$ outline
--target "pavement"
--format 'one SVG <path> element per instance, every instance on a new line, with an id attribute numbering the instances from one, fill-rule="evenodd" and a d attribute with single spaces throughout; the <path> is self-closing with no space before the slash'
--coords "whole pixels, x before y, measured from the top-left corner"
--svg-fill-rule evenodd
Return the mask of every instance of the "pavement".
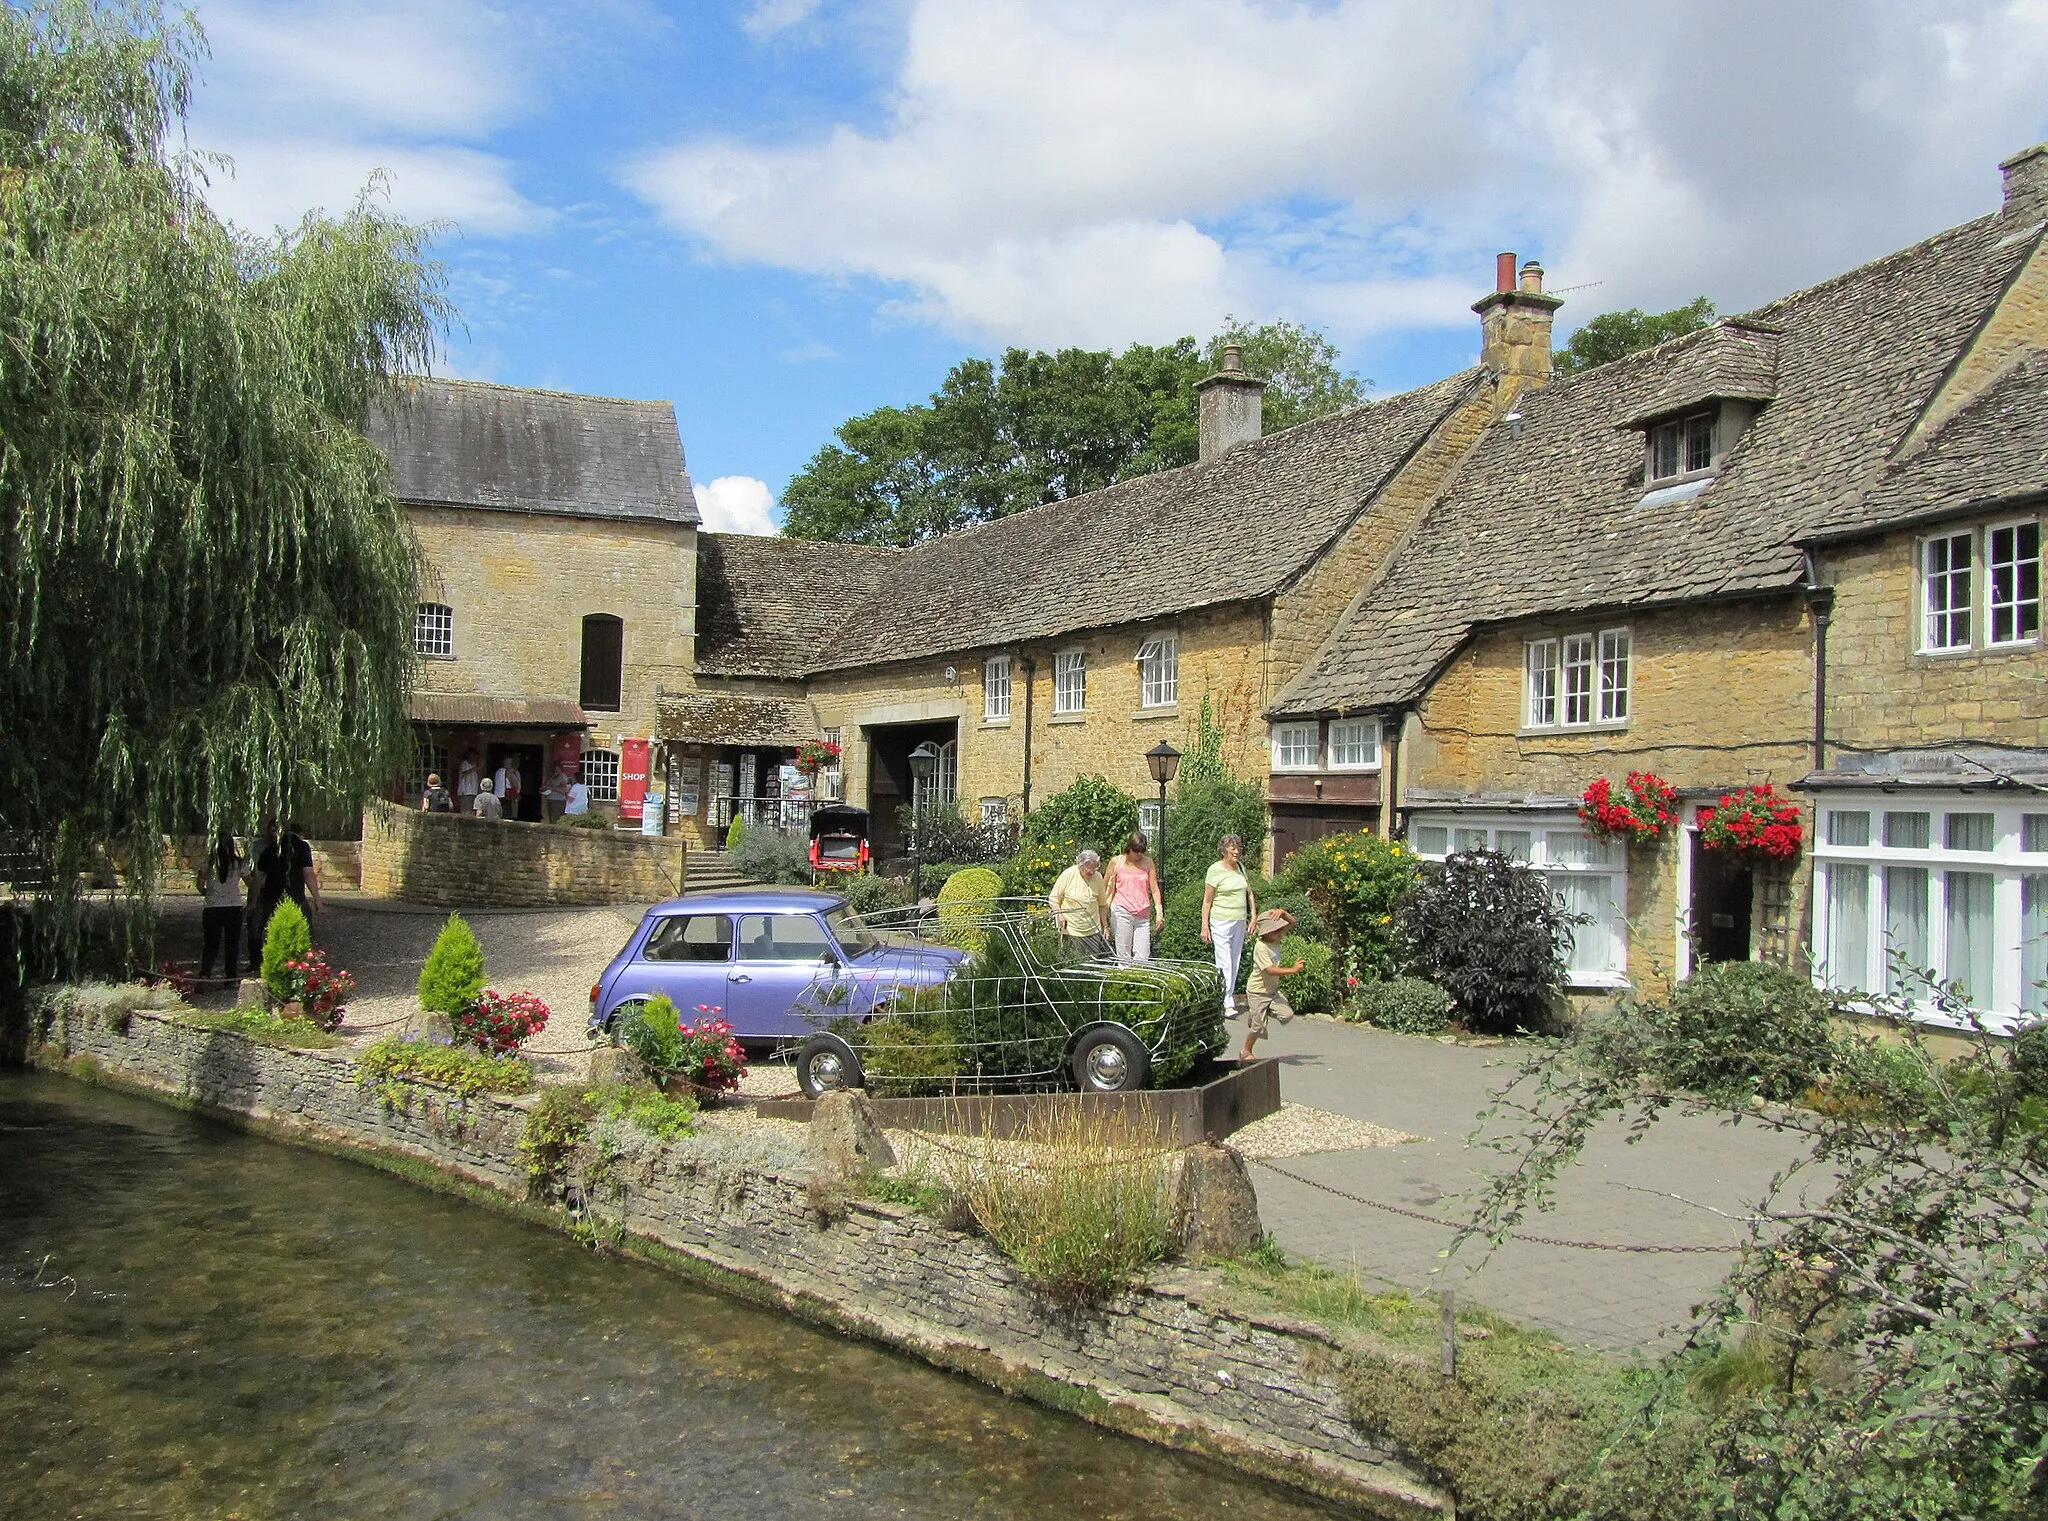
<path id="1" fill-rule="evenodd" d="M 1287 1252 L 1386 1285 L 1431 1293 L 1443 1286 L 1524 1324 L 1548 1328 L 1568 1343 L 1611 1351 L 1657 1351 L 1683 1336 L 1695 1306 L 1708 1298 L 1735 1260 L 1731 1251 L 1649 1252 L 1558 1246 L 1515 1240 L 1489 1255 L 1476 1240 L 1448 1259 L 1442 1255 L 1472 1206 L 1464 1196 L 1511 1159 L 1469 1140 L 1492 1093 L 1512 1081 L 1531 1051 L 1517 1043 L 1458 1044 L 1320 1019 L 1300 1018 L 1273 1028 L 1260 1053 L 1281 1060 L 1283 1097 L 1418 1136 L 1403 1146 L 1332 1152 L 1250 1164 L 1265 1226 Z M 1668 1115 L 1633 1145 L 1621 1121 L 1607 1122 L 1593 1134 L 1580 1161 L 1558 1181 L 1556 1209 L 1529 1218 L 1525 1233 L 1613 1246 L 1730 1247 L 1744 1228 L 1718 1211 L 1738 1215 L 1762 1196 L 1773 1175 L 1800 1155 L 1795 1140 L 1754 1123 L 1724 1124 L 1705 1116 Z M 1342 1197 L 1329 1189 L 1431 1217 L 1428 1222 Z M 1512 1133 L 1497 1121 L 1489 1134 Z"/>

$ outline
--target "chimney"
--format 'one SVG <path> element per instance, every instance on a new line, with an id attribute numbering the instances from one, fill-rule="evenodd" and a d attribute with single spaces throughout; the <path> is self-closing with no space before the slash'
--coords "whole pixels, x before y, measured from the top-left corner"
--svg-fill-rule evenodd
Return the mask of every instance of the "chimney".
<path id="1" fill-rule="evenodd" d="M 1198 398 L 1199 463 L 1208 463 L 1238 444 L 1259 438 L 1262 433 L 1262 397 L 1266 384 L 1243 369 L 1241 349 L 1235 344 L 1225 347 L 1222 370 L 1196 383 Z"/>
<path id="2" fill-rule="evenodd" d="M 2021 151 L 2001 163 L 2004 187 L 2002 216 L 2008 220 L 2032 222 L 2048 217 L 2048 142 Z"/>
<path id="3" fill-rule="evenodd" d="M 1497 260 L 1496 290 L 1472 307 L 1482 318 L 1482 365 L 1498 376 L 1496 404 L 1504 413 L 1519 393 L 1546 384 L 1552 375 L 1551 338 L 1554 313 L 1563 304 L 1560 298 L 1543 293 L 1543 269 L 1534 259 L 1522 265 L 1517 277 L 1513 253 L 1502 253 Z"/>

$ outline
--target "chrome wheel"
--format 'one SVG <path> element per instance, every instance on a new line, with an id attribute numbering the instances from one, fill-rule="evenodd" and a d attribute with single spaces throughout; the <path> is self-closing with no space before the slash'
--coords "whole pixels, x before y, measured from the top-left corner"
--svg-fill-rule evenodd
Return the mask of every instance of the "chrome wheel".
<path id="1" fill-rule="evenodd" d="M 1091 1086 L 1108 1091 L 1122 1090 L 1128 1079 L 1129 1067 L 1125 1053 L 1115 1045 L 1106 1043 L 1094 1047 L 1086 1053 L 1086 1067 Z"/>
<path id="2" fill-rule="evenodd" d="M 1128 1030 L 1114 1026 L 1094 1029 L 1082 1036 L 1072 1052 L 1071 1069 L 1073 1081 L 1084 1093 L 1123 1093 L 1146 1087 L 1151 1062 L 1144 1048 Z"/>
<path id="3" fill-rule="evenodd" d="M 800 1089 L 808 1098 L 816 1099 L 832 1091 L 860 1089 L 866 1085 L 858 1054 L 837 1035 L 821 1034 L 806 1041 L 797 1053 L 796 1074 Z"/>
<path id="4" fill-rule="evenodd" d="M 817 1054 L 810 1063 L 810 1071 L 817 1087 L 827 1090 L 836 1089 L 843 1086 L 844 1066 L 837 1053 L 825 1051 Z"/>

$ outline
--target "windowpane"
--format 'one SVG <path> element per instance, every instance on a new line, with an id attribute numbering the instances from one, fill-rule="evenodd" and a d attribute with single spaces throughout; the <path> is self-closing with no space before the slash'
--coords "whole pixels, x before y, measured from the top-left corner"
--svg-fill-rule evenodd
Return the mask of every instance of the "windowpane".
<path id="1" fill-rule="evenodd" d="M 1009 656 L 998 656 L 986 660 L 984 670 L 984 715 L 986 720 L 1007 720 L 1011 715 L 1011 665 Z"/>
<path id="2" fill-rule="evenodd" d="M 1836 862 L 1827 866 L 1828 957 L 1826 970 L 1828 981 L 1838 988 L 1867 992 L 1872 990 L 1869 909 L 1870 872 L 1868 866 Z"/>
<path id="3" fill-rule="evenodd" d="M 452 657 L 452 607 L 441 604 L 419 603 L 416 608 L 415 645 L 417 654 L 430 657 Z"/>
<path id="4" fill-rule="evenodd" d="M 1585 833 L 1578 831 L 1550 831 L 1545 834 L 1544 864 L 1551 866 L 1590 866 L 1598 863 L 1601 858 L 1596 852 L 1598 843 Z"/>
<path id="5" fill-rule="evenodd" d="M 1532 833 L 1528 831 L 1502 830 L 1496 832 L 1495 849 L 1517 861 L 1526 864 L 1532 860 Z"/>
<path id="6" fill-rule="evenodd" d="M 984 826 L 998 827 L 1007 825 L 1008 820 L 1008 806 L 1007 799 L 1003 797 L 985 797 L 979 800 L 979 819 Z M 1156 813 L 1159 805 L 1155 802 L 1148 805 L 1141 805 L 1141 822 L 1144 808 L 1148 806 Z"/>
<path id="7" fill-rule="evenodd" d="M 1177 635 L 1167 634 L 1145 641 L 1139 653 L 1141 684 L 1141 707 L 1173 706 L 1177 701 Z"/>
<path id="8" fill-rule="evenodd" d="M 1987 562 L 1989 637 L 1994 644 L 2029 641 L 2039 637 L 2041 607 L 2041 568 L 2039 523 L 2031 522 L 1992 527 L 1987 534 Z"/>
<path id="9" fill-rule="evenodd" d="M 726 915 L 673 915 L 661 920 L 650 934 L 643 952 L 644 959 L 655 961 L 725 962 L 730 959 L 732 944 L 732 922 Z"/>
<path id="10" fill-rule="evenodd" d="M 1929 872 L 1925 867 L 1886 866 L 1883 879 L 1888 988 L 1897 994 L 1922 985 L 1924 980 L 1911 974 L 1925 971 L 1929 966 L 1928 927 Z"/>
<path id="11" fill-rule="evenodd" d="M 1627 629 L 1604 632 L 1600 637 L 1600 721 L 1605 722 L 1625 722 L 1629 716 L 1631 637 Z"/>
<path id="12" fill-rule="evenodd" d="M 1448 854 L 1448 830 L 1445 826 L 1423 825 L 1416 828 L 1414 847 L 1419 855 L 1437 857 Z"/>
<path id="13" fill-rule="evenodd" d="M 1566 913 L 1585 920 L 1571 927 L 1572 945 L 1568 960 L 1571 978 L 1580 982 L 1606 978 L 1621 970 L 1621 927 L 1615 901 L 1615 879 L 1605 875 L 1559 875 L 1549 879 L 1554 895 Z"/>
<path id="14" fill-rule="evenodd" d="M 2048 1013 L 2048 989 L 2042 985 L 2048 982 L 2048 875 L 2030 874 L 2022 877 L 2021 1009 L 2034 1014 Z"/>
<path id="15" fill-rule="evenodd" d="M 1713 461 L 1713 445 L 1714 419 L 1712 414 L 1702 414 L 1687 420 L 1685 425 L 1686 443 L 1686 471 L 1708 469 Z"/>
<path id="16" fill-rule="evenodd" d="M 1527 697 L 1526 723 L 1532 727 L 1554 726 L 1557 721 L 1557 683 L 1558 643 L 1554 640 L 1531 641 L 1526 647 Z"/>
<path id="17" fill-rule="evenodd" d="M 2029 853 L 2048 853 L 2048 814 L 2025 814 L 2023 818 L 2023 828 L 2022 849 Z"/>
<path id="18" fill-rule="evenodd" d="M 1950 871 L 1944 874 L 1945 944 L 1945 979 L 1960 983 L 1972 1006 L 1988 1008 L 1994 994 L 1993 879 L 1990 873 Z"/>
<path id="19" fill-rule="evenodd" d="M 743 915 L 739 917 L 736 942 L 737 958 L 741 961 L 818 961 L 832 946 L 821 924 L 808 914 L 786 915 Z"/>
<path id="20" fill-rule="evenodd" d="M 1318 760 L 1318 725 L 1310 722 L 1275 725 L 1273 732 L 1274 770 L 1315 770 Z"/>
<path id="21" fill-rule="evenodd" d="M 1485 850 L 1488 846 L 1488 831 L 1482 828 L 1459 828 L 1454 833 L 1456 851 L 1463 852 Z"/>
<path id="22" fill-rule="evenodd" d="M 1929 814 L 1922 812 L 1886 812 L 1884 816 L 1884 844 L 1890 849 L 1929 849 L 1931 839 Z"/>
<path id="23" fill-rule="evenodd" d="M 1568 636 L 1563 642 L 1564 723 L 1568 725 L 1584 725 L 1592 722 L 1593 706 L 1594 643 L 1592 635 Z"/>
<path id="24" fill-rule="evenodd" d="M 1870 843 L 1870 817 L 1869 812 L 1834 810 L 1829 812 L 1828 839 L 1831 845 L 1849 847 L 1867 847 Z"/>
<path id="25" fill-rule="evenodd" d="M 620 619 L 612 615 L 592 614 L 582 620 L 581 680 L 580 705 L 586 710 L 620 712 L 622 696 L 623 625 Z"/>
<path id="26" fill-rule="evenodd" d="M 1995 847 L 1995 817 L 1992 813 L 1950 813 L 1945 816 L 1945 848 L 1952 851 L 1968 851 L 1991 852 Z"/>
<path id="27" fill-rule="evenodd" d="M 1331 723 L 1329 733 L 1330 764 L 1332 768 L 1364 769 L 1378 764 L 1378 725 L 1376 720 L 1352 720 Z"/>
<path id="28" fill-rule="evenodd" d="M 1086 697 L 1085 651 L 1067 651 L 1055 654 L 1055 682 L 1054 705 L 1055 713 L 1077 713 L 1084 710 Z"/>
<path id="29" fill-rule="evenodd" d="M 1972 535 L 1962 534 L 1927 540 L 1922 546 L 1923 560 L 1922 586 L 1925 615 L 1924 643 L 1927 649 L 1967 648 L 1971 641 L 1971 571 Z"/>
<path id="30" fill-rule="evenodd" d="M 1651 479 L 1663 479 L 1680 473 L 1681 429 L 1678 423 L 1658 425 L 1651 433 Z"/>

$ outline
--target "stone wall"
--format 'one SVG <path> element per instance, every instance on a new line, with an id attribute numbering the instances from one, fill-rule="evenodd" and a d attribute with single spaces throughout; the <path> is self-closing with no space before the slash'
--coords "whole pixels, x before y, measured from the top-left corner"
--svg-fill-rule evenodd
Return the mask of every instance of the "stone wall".
<path id="1" fill-rule="evenodd" d="M 1048 1306 L 991 1245 L 902 1208 L 819 1193 L 806 1169 L 750 1166 L 712 1144 L 655 1144 L 589 1182 L 596 1159 L 586 1150 L 570 1164 L 567 1182 L 533 1212 L 564 1227 L 576 1220 L 725 1289 L 912 1354 L 1088 1420 L 1389 1517 L 1446 1516 L 1453 1508 L 1410 1463 L 1351 1424 L 1342 1388 L 1343 1346 L 1321 1327 L 1235 1303 L 1219 1274 L 1195 1269 L 1172 1270 L 1100 1310 Z M 391 1097 L 357 1082 L 347 1054 L 265 1047 L 230 1032 L 199 1029 L 152 1011 L 135 1011 L 118 1030 L 68 1011 L 60 999 L 46 1036 L 30 1053 L 43 1066 L 90 1056 L 102 1079 L 249 1122 L 270 1134 L 428 1167 L 513 1200 L 529 1201 L 531 1183 L 517 1146 L 533 1099 L 461 1098 L 430 1085 L 402 1084 Z"/>
<path id="2" fill-rule="evenodd" d="M 452 814 L 431 814 L 375 800 L 364 811 L 360 886 L 370 895 L 442 907 L 542 907 L 653 903 L 680 893 L 685 876 L 687 849 L 681 840 L 544 824 L 494 822 Z"/>

